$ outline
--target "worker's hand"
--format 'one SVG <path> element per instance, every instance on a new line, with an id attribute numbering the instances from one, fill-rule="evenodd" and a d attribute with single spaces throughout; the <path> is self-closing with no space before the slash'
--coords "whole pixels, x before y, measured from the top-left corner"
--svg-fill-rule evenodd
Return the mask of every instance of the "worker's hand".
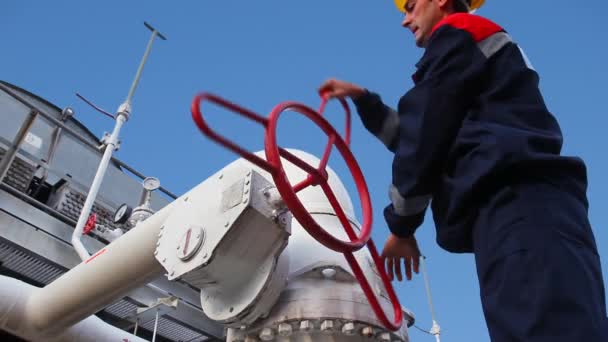
<path id="1" fill-rule="evenodd" d="M 319 94 L 323 97 L 328 99 L 335 98 L 342 98 L 349 97 L 353 99 L 364 94 L 365 93 L 365 89 L 355 84 L 335 79 L 329 79 L 322 84 L 318 90 Z"/>
<path id="2" fill-rule="evenodd" d="M 390 280 L 394 280 L 394 275 L 396 274 L 398 280 L 402 282 L 401 260 L 403 260 L 405 267 L 406 278 L 411 281 L 412 275 L 412 266 L 415 273 L 419 273 L 420 251 L 418 247 L 417 242 L 414 236 L 406 238 L 400 238 L 392 234 L 387 239 L 381 256 L 386 260 L 386 270 Z"/>

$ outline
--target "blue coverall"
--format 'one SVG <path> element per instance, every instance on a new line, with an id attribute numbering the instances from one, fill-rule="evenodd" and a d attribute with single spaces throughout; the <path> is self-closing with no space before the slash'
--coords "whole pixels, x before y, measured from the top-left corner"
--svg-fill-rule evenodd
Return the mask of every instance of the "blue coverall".
<path id="1" fill-rule="evenodd" d="M 473 252 L 475 256 L 483 308 L 492 341 L 561 342 L 608 341 L 605 295 L 598 252 L 588 218 L 586 167 L 580 158 L 561 156 L 562 136 L 558 123 L 546 107 L 538 86 L 539 78 L 524 53 L 503 29 L 487 19 L 470 14 L 458 13 L 449 16 L 436 25 L 413 77 L 415 86 L 400 99 L 397 112 L 386 106 L 378 95 L 369 91 L 353 100 L 365 127 L 382 141 L 394 154 L 390 192 L 391 204 L 383 211 L 389 228 L 395 236 L 408 237 L 422 224 L 426 209 L 430 202 L 437 231 L 437 243 L 450 252 Z"/>

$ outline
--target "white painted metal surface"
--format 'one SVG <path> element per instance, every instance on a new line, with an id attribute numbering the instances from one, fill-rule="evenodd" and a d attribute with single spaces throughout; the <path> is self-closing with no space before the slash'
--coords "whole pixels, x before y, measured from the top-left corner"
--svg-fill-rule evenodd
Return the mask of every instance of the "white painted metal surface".
<path id="1" fill-rule="evenodd" d="M 11 332 L 13 334 L 33 342 L 83 342 L 116 341 L 144 342 L 145 340 L 106 323 L 96 316 L 91 316 L 68 328 L 53 336 L 42 334 L 38 331 L 31 329 L 25 324 L 27 320 L 25 308 L 31 295 L 40 289 L 11 277 L 0 276 L 0 329 Z"/>
<path id="2" fill-rule="evenodd" d="M 277 210 L 274 202 L 269 200 L 268 191 L 274 186 L 246 163 L 232 163 L 175 203 L 174 208 L 161 229 L 157 259 L 166 269 L 170 280 L 179 278 L 201 289 L 201 307 L 209 318 L 226 325 L 239 325 L 252 323 L 271 309 L 286 283 L 288 264 L 288 254 L 282 254 L 290 233 L 290 214 L 285 210 Z"/>

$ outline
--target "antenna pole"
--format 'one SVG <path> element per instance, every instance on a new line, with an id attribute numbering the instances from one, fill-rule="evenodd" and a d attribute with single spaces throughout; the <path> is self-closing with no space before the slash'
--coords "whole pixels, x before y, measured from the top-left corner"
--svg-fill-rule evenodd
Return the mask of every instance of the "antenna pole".
<path id="1" fill-rule="evenodd" d="M 145 26 L 152 31 L 152 33 L 145 52 L 138 69 L 134 80 L 124 103 L 120 105 L 115 116 L 116 120 L 115 126 L 111 134 L 103 137 L 102 142 L 105 146 L 105 150 L 92 183 L 72 236 L 71 241 L 74 248 L 83 261 L 88 259 L 90 255 L 81 240 L 84 227 L 96 198 L 107 169 L 110 160 L 114 151 L 118 149 L 120 145 L 118 137 L 122 125 L 128 120 L 131 110 L 131 101 L 140 78 L 145 64 L 151 50 L 152 44 L 157 36 L 162 39 L 167 40 L 164 36 L 149 24 L 144 22 Z"/>

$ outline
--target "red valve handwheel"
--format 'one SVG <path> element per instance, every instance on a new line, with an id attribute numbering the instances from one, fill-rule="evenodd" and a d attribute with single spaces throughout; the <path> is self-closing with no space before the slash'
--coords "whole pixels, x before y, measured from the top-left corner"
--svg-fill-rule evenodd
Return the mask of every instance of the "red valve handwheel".
<path id="1" fill-rule="evenodd" d="M 277 171 L 271 175 L 278 190 L 287 206 L 298 221 L 315 239 L 330 249 L 340 252 L 353 252 L 363 247 L 367 242 L 371 234 L 372 213 L 370 196 L 364 177 L 352 153 L 346 144 L 329 122 L 312 109 L 299 103 L 293 102 L 283 102 L 275 107 L 270 114 L 265 137 L 265 149 L 268 162 L 277 167 Z M 318 167 L 312 166 L 286 150 L 277 145 L 276 134 L 279 116 L 286 111 L 292 111 L 303 115 L 315 123 L 329 138 L 322 158 Z M 358 237 L 328 182 L 328 175 L 326 167 L 333 146 L 335 146 L 344 159 L 354 178 L 361 202 L 363 218 L 361 232 Z M 330 234 L 319 225 L 308 212 L 295 193 L 311 185 L 314 186 L 319 185 L 327 197 L 348 236 L 351 241 L 343 241 Z M 292 187 L 284 170 L 281 158 L 282 157 L 308 173 L 308 177 Z"/>
<path id="2" fill-rule="evenodd" d="M 342 98 L 340 101 L 346 112 L 345 138 L 343 139 L 322 115 L 327 101 L 324 97 L 318 112 L 300 103 L 285 102 L 276 106 L 267 119 L 238 105 L 211 94 L 203 93 L 195 97 L 191 107 L 193 120 L 204 135 L 239 155 L 270 173 L 280 194 L 293 215 L 312 237 L 328 248 L 343 253 L 378 319 L 388 330 L 395 331 L 401 327 L 403 316 L 400 304 L 384 268 L 384 263 L 370 237 L 372 218 L 371 201 L 365 180 L 356 160 L 349 148 L 350 140 L 350 110 L 346 102 Z M 328 137 L 328 142 L 318 167 L 314 167 L 288 151 L 278 146 L 276 139 L 276 132 L 278 120 L 281 114 L 288 110 L 302 114 L 319 126 Z M 203 118 L 200 108 L 201 102 L 207 100 L 265 126 L 265 145 L 267 161 L 211 130 Z M 357 236 L 328 182 L 328 175 L 326 168 L 333 145 L 340 152 L 354 178 L 361 202 L 363 215 L 363 222 L 360 235 Z M 320 227 L 307 211 L 295 193 L 312 185 L 321 187 L 351 241 L 344 241 L 336 238 Z M 371 287 L 353 253 L 366 245 L 387 291 L 394 310 L 394 322 L 390 321 L 384 312 L 374 291 Z M 291 185 L 284 170 L 281 158 L 282 157 L 309 174 L 307 178 L 296 185 Z"/>

